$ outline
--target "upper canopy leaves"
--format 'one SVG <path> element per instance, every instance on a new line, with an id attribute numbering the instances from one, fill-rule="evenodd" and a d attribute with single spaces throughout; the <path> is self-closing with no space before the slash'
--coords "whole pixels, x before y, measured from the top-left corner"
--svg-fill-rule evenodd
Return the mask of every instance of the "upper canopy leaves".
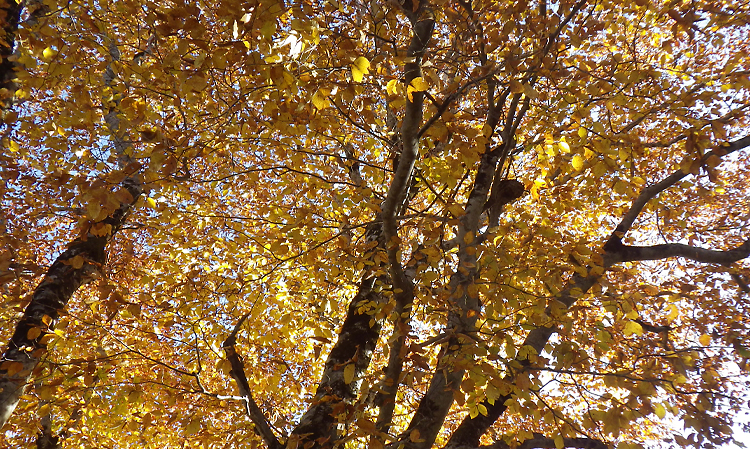
<path id="1" fill-rule="evenodd" d="M 4 102 L 0 218 L 0 333 L 9 342 L 44 275 L 87 270 L 83 288 L 22 332 L 40 350 L 41 364 L 0 361 L 1 379 L 30 379 L 26 392 L 3 432 L 10 445 L 27 446 L 42 426 L 66 446 L 173 447 L 317 446 L 465 447 L 491 443 L 537 447 L 610 444 L 627 448 L 665 437 L 677 444 L 709 447 L 729 440 L 735 416 L 746 404 L 750 316 L 747 312 L 748 170 L 748 25 L 743 2 L 497 2 L 222 1 L 211 3 L 124 1 L 26 3 L 18 30 L 7 13 L 5 42 L 16 42 L 14 61 L 23 66 L 0 94 Z M 77 242 L 103 241 L 95 256 L 70 252 L 68 243 Z M 113 221 L 124 204 L 136 204 L 125 221 Z"/>

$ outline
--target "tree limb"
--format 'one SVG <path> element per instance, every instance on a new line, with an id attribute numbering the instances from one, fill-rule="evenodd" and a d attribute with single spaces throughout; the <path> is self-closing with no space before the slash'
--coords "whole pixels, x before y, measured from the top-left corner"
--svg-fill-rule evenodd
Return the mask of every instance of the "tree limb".
<path id="1" fill-rule="evenodd" d="M 15 82 L 18 63 L 9 59 L 13 54 L 15 47 L 15 43 L 22 7 L 16 0 L 6 0 L 0 7 L 0 16 L 2 16 L 2 30 L 0 30 L 0 92 L 2 92 L 2 96 L 0 96 L 0 112 L 4 113 L 11 108 L 13 101 L 13 96 L 18 87 Z"/>
<path id="2" fill-rule="evenodd" d="M 263 439 L 269 449 L 281 449 L 283 446 L 276 437 L 261 409 L 257 405 L 252 396 L 252 394 L 244 369 L 242 361 L 236 350 L 236 338 L 237 334 L 245 320 L 249 317 L 249 313 L 242 316 L 231 333 L 224 342 L 222 346 L 225 352 L 227 359 L 231 365 L 231 376 L 235 379 L 241 396 L 245 404 L 246 413 L 251 419 L 255 425 L 256 431 Z"/>
<path id="3" fill-rule="evenodd" d="M 293 431 L 290 439 L 295 439 L 303 445 L 313 443 L 310 447 L 331 447 L 337 439 L 336 429 L 337 421 L 333 408 L 343 403 L 350 403 L 356 399 L 362 373 L 368 368 L 382 328 L 382 320 L 376 320 L 370 312 L 373 307 L 386 301 L 381 292 L 375 290 L 375 285 L 386 283 L 387 279 L 383 276 L 370 275 L 364 275 L 357 294 L 350 302 L 346 317 L 339 333 L 337 340 L 326 361 L 323 373 L 311 405 Z M 365 236 L 366 240 L 372 244 L 373 258 L 375 253 L 383 248 L 383 225 L 379 222 L 374 222 L 368 226 Z M 345 371 L 350 364 L 354 366 L 352 379 L 345 379 Z M 373 267 L 373 273 L 378 271 L 383 265 Z"/>
<path id="4" fill-rule="evenodd" d="M 649 201 L 690 174 L 678 169 L 668 177 L 657 183 L 643 189 L 639 195 L 633 202 L 630 208 L 616 228 L 613 233 L 614 238 L 618 233 L 620 238 L 629 231 L 638 215 Z M 705 154 L 702 159 L 704 162 L 713 155 L 720 156 L 731 153 L 750 146 L 750 135 L 749 135 L 735 141 L 723 145 L 716 149 Z"/>
<path id="5" fill-rule="evenodd" d="M 692 247 L 680 244 L 657 245 L 653 247 L 628 247 L 622 244 L 621 238 L 632 226 L 636 218 L 648 202 L 661 192 L 688 175 L 681 170 L 677 171 L 660 182 L 643 190 L 633 203 L 602 249 L 604 268 L 601 273 L 615 264 L 630 260 L 648 260 L 672 257 L 683 257 L 701 262 L 725 264 L 734 262 L 750 256 L 750 241 L 747 241 L 737 248 L 725 251 L 716 251 Z M 509 394 L 495 400 L 493 405 L 486 400 L 482 403 L 487 409 L 487 415 L 480 414 L 473 418 L 467 416 L 452 435 L 446 447 L 453 448 L 469 446 L 478 446 L 480 438 L 507 408 L 504 403 L 514 395 Z M 567 310 L 598 281 L 602 274 L 591 273 L 586 276 L 575 274 L 560 293 L 554 298 Z M 530 346 L 539 354 L 556 331 L 554 324 L 535 328 L 529 332 L 522 346 Z M 726 154 L 750 146 L 750 135 L 706 154 L 706 159 L 713 154 Z M 515 373 L 510 373 L 503 379 L 509 383 L 515 383 Z M 523 366 L 528 365 L 528 360 L 517 360 Z M 628 260 L 625 255 L 633 258 Z"/>
<path id="6" fill-rule="evenodd" d="M 410 291 L 414 288 L 406 277 L 398 255 L 399 251 L 398 236 L 396 218 L 399 208 L 404 202 L 412 176 L 414 165 L 418 155 L 419 133 L 419 127 L 423 118 L 424 92 L 414 91 L 412 95 L 411 101 L 407 101 L 400 133 L 402 147 L 398 165 L 396 169 L 382 209 L 383 228 L 389 262 L 389 266 L 393 284 L 395 290 Z M 417 13 L 410 14 L 406 11 L 413 25 L 412 36 L 407 55 L 410 61 L 405 65 L 405 83 L 408 87 L 414 79 L 421 76 L 421 59 L 426 50 L 434 28 L 434 19 L 432 9 L 425 2 L 420 4 Z"/>
<path id="7" fill-rule="evenodd" d="M 680 257 L 698 262 L 727 265 L 746 258 L 750 255 L 750 239 L 746 240 L 743 244 L 733 249 L 723 251 L 711 250 L 683 244 L 673 243 L 650 246 L 630 246 L 622 244 L 619 239 L 610 239 L 604 248 L 613 263 L 653 260 L 658 260 L 675 257 Z"/>
<path id="8" fill-rule="evenodd" d="M 603 441 L 590 438 L 563 438 L 563 447 L 568 448 L 591 449 L 608 449 L 608 447 Z M 541 436 L 537 436 L 527 440 L 517 446 L 517 449 L 553 449 L 557 447 L 554 439 Z M 491 445 L 487 446 L 481 446 L 477 449 L 510 449 L 510 445 L 502 441 L 498 441 Z"/>
<path id="9" fill-rule="evenodd" d="M 46 352 L 47 335 L 52 328 L 59 315 L 78 288 L 98 277 L 99 270 L 106 262 L 106 246 L 123 224 L 142 191 L 142 181 L 138 175 L 139 165 L 131 160 L 126 151 L 130 145 L 130 141 L 119 127 L 120 123 L 116 113 L 117 102 L 107 116 L 106 122 L 113 141 L 120 168 L 126 175 L 120 186 L 128 192 L 131 201 L 122 203 L 104 219 L 83 230 L 82 236 L 72 241 L 64 252 L 55 260 L 34 292 L 31 300 L 17 326 L 0 363 L 0 428 L 5 424 L 15 409 L 34 370 Z M 120 54 L 113 42 L 110 46 L 110 55 L 113 61 L 119 60 Z M 112 71 L 110 66 L 104 76 L 105 84 L 110 85 L 114 78 L 108 76 Z"/>

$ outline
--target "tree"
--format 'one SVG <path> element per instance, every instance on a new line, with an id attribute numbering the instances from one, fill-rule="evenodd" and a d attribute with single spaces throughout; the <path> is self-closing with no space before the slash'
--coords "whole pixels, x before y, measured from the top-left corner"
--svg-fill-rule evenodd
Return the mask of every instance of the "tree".
<path id="1" fill-rule="evenodd" d="M 0 259 L 2 337 L 9 343 L 0 364 L 0 416 L 8 445 L 47 447 L 340 447 L 636 447 L 660 439 L 678 446 L 711 447 L 731 440 L 737 413 L 747 409 L 748 308 L 748 120 L 749 92 L 747 7 L 740 2 L 466 2 L 246 1 L 141 3 L 129 2 L 50 2 L 5 6 L 3 65 L 2 248 Z"/>

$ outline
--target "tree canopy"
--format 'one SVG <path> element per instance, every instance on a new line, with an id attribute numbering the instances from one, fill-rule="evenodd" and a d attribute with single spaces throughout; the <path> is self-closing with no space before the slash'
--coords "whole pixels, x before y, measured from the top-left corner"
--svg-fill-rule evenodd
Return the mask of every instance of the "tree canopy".
<path id="1" fill-rule="evenodd" d="M 749 407 L 750 307 L 750 117 L 750 10 L 744 0 L 527 1 L 473 0 L 330 0 L 108 1 L 6 0 L 0 7 L 0 111 L 2 118 L 0 231 L 0 338 L 5 346 L 0 366 L 0 437 L 9 447 L 68 448 L 479 448 L 643 448 L 658 445 L 708 447 L 730 442 Z"/>

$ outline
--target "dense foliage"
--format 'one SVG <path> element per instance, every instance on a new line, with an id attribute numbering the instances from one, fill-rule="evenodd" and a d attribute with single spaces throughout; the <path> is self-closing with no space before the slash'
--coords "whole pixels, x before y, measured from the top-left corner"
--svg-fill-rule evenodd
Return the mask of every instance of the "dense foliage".
<path id="1" fill-rule="evenodd" d="M 639 448 L 655 444 L 708 447 L 731 441 L 734 424 L 748 408 L 750 204 L 750 73 L 748 4 L 740 0 L 530 1 L 470 0 L 327 0 L 111 1 L 6 0 L 1 7 L 0 68 L 2 127 L 0 229 L 0 336 L 7 345 L 0 367 L 0 422 L 7 447 L 314 448 L 544 447 Z"/>

